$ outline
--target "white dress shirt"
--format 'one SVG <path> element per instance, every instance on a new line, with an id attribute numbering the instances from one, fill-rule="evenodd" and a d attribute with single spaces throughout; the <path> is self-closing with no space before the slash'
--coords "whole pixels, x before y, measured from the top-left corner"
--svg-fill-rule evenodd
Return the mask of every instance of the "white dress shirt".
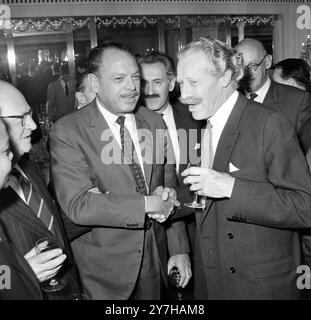
<path id="1" fill-rule="evenodd" d="M 127 129 L 129 132 L 135 148 L 139 162 L 140 165 L 145 178 L 143 163 L 139 141 L 136 124 L 135 117 L 133 113 L 126 113 L 125 115 L 124 113 L 125 120 L 124 124 Z M 96 99 L 97 105 L 97 106 L 99 110 L 103 116 L 112 132 L 120 147 L 121 148 L 120 125 L 116 122 L 119 116 L 114 114 L 109 111 Z"/>
<path id="2" fill-rule="evenodd" d="M 260 103 L 264 103 L 263 102 L 268 91 L 270 86 L 271 82 L 270 78 L 268 77 L 266 81 L 262 87 L 254 93 L 258 94 L 257 95 L 257 97 L 253 100 Z M 250 93 L 247 92 L 246 95 L 248 99 L 250 94 Z"/>
<path id="3" fill-rule="evenodd" d="M 215 155 L 217 148 L 218 143 L 223 130 L 226 123 L 238 98 L 238 92 L 234 91 L 232 94 L 225 102 L 217 111 L 213 116 L 209 118 L 210 121 L 212 125 L 212 137 L 213 151 L 214 155 Z"/>
<path id="4" fill-rule="evenodd" d="M 173 149 L 176 165 L 176 171 L 177 175 L 179 173 L 180 155 L 180 150 L 178 137 L 177 130 L 174 118 L 173 111 L 173 110 L 170 104 L 169 104 L 162 114 L 163 114 L 163 119 L 168 129 L 169 135 L 172 143 Z"/>

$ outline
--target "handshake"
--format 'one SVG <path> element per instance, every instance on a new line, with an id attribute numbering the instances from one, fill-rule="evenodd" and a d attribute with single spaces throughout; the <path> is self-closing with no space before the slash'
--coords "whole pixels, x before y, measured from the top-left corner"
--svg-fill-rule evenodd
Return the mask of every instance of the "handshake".
<path id="1" fill-rule="evenodd" d="M 160 186 L 158 186 L 153 193 L 145 198 L 145 211 L 149 218 L 153 219 L 160 223 L 164 222 L 174 210 L 174 207 L 180 206 L 180 202 L 177 199 L 177 195 L 175 190 L 171 188 Z"/>

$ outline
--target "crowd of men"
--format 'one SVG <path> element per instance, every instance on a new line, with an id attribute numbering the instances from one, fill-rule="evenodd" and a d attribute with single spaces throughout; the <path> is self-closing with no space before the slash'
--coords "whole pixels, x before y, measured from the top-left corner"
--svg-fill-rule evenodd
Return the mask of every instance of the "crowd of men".
<path id="1" fill-rule="evenodd" d="M 177 268 L 180 276 L 179 285 L 185 288 L 194 277 L 194 299 L 301 299 L 301 292 L 296 284 L 298 265 L 310 262 L 311 198 L 311 174 L 300 141 L 307 140 L 308 124 L 311 114 L 311 95 L 294 85 L 279 84 L 268 76 L 273 58 L 256 39 L 244 39 L 233 48 L 210 36 L 193 41 L 177 53 L 177 69 L 172 58 L 161 52 L 150 52 L 137 60 L 126 46 L 116 43 L 109 43 L 90 49 L 87 71 L 81 74 L 77 82 L 76 111 L 52 107 L 54 120 L 49 139 L 51 176 L 47 187 L 38 167 L 27 156 L 31 148 L 31 134 L 36 128 L 31 109 L 24 97 L 14 86 L 4 81 L 0 83 L 0 265 L 8 265 L 11 271 L 10 289 L 0 289 L 0 299 L 62 299 L 157 300 L 168 298 L 168 276 L 173 268 Z M 48 88 L 49 101 L 58 101 L 58 106 L 66 99 L 70 79 L 63 75 Z M 59 246 L 50 250 L 38 249 L 39 239 L 57 240 Z M 189 208 L 184 205 L 192 202 L 195 193 L 201 208 Z M 173 100 L 176 83 L 180 85 L 180 98 Z M 65 279 L 65 285 L 58 289 L 59 277 Z M 44 289 L 47 282 L 54 290 Z"/>

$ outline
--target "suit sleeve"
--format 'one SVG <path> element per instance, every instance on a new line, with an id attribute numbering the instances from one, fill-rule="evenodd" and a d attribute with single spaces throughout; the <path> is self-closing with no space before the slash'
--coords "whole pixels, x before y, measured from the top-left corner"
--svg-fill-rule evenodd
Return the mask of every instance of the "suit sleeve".
<path id="1" fill-rule="evenodd" d="M 144 197 L 137 192 L 137 195 L 121 196 L 117 194 L 97 193 L 88 191 L 95 187 L 91 179 L 90 169 L 84 156 L 83 152 L 80 148 L 78 142 L 75 140 L 76 134 L 72 132 L 66 127 L 56 123 L 52 128 L 50 135 L 51 143 L 51 167 L 55 189 L 58 201 L 60 205 L 71 221 L 79 225 L 96 226 L 107 226 L 125 228 L 139 229 L 144 227 L 145 215 L 145 202 Z"/>
<path id="2" fill-rule="evenodd" d="M 279 228 L 305 228 L 311 226 L 311 179 L 306 160 L 298 144 L 297 139 L 292 126 L 286 118 L 281 113 L 273 113 L 266 122 L 263 134 L 263 156 L 266 173 L 266 178 L 261 181 L 254 181 L 241 176 L 239 172 L 231 173 L 236 178 L 230 202 L 230 211 L 226 212 L 227 218 L 232 219 L 237 215 L 241 217 L 243 222 Z"/>
<path id="3" fill-rule="evenodd" d="M 189 253 L 190 249 L 188 237 L 186 229 L 185 222 L 183 221 L 179 221 L 175 222 L 170 222 L 166 230 L 168 246 L 169 254 L 171 256 L 184 253 Z M 173 149 L 171 141 L 168 132 L 166 136 L 167 140 L 166 148 L 167 162 L 164 167 L 164 175 L 165 187 L 177 188 L 177 180 L 175 168 L 175 163 Z"/>

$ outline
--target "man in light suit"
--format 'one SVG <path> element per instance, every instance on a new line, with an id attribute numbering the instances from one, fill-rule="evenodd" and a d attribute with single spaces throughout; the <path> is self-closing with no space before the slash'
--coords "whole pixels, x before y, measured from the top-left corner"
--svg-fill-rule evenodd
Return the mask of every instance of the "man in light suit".
<path id="1" fill-rule="evenodd" d="M 66 271 L 67 286 L 53 297 L 47 294 L 43 298 L 50 299 L 67 299 L 79 292 L 77 273 L 73 261 L 71 252 L 60 216 L 55 204 L 48 191 L 42 176 L 33 162 L 23 156 L 31 150 L 31 133 L 36 127 L 31 115 L 31 109 L 22 95 L 18 90 L 8 83 L 0 81 L 0 98 L 2 102 L 0 108 L 0 116 L 5 124 L 8 133 L 13 154 L 13 166 L 15 174 L 10 175 L 10 186 L 0 191 L 0 216 L 3 228 L 6 232 L 6 237 L 18 250 L 20 255 L 24 256 L 37 276 L 38 282 L 42 282 L 54 276 L 63 265 Z M 37 254 L 34 248 L 38 240 L 46 237 L 54 237 L 64 246 L 64 251 L 57 249 Z M 26 184 L 29 188 L 24 188 Z"/>
<path id="2" fill-rule="evenodd" d="M 190 189 L 207 198 L 205 209 L 196 211 L 198 239 L 198 254 L 201 258 L 200 283 L 196 283 L 196 297 L 212 299 L 295 299 L 299 297 L 299 291 L 296 286 L 296 268 L 301 264 L 299 235 L 296 229 L 310 227 L 311 221 L 310 209 L 311 203 L 311 178 L 304 155 L 299 147 L 293 127 L 284 114 L 267 108 L 261 104 L 248 99 L 236 91 L 238 82 L 243 73 L 243 67 L 236 52 L 224 43 L 213 38 L 201 38 L 184 47 L 178 54 L 177 80 L 181 86 L 181 97 L 183 102 L 188 104 L 194 119 L 207 119 L 201 147 L 201 168 L 192 167 L 183 172 L 184 182 L 191 185 Z"/>
<path id="3" fill-rule="evenodd" d="M 311 96 L 309 93 L 292 86 L 289 86 L 278 83 L 270 79 L 268 75 L 268 71 L 272 64 L 272 56 L 267 53 L 262 43 L 257 40 L 250 38 L 245 38 L 236 45 L 235 49 L 242 54 L 243 62 L 245 66 L 245 73 L 240 83 L 241 87 L 247 98 L 250 98 L 286 115 L 298 132 L 303 124 L 311 115 Z"/>
<path id="4" fill-rule="evenodd" d="M 75 103 L 75 95 L 74 97 L 75 89 L 75 81 L 69 78 L 69 70 L 68 63 L 63 62 L 60 67 L 61 76 L 55 81 L 50 83 L 48 87 L 47 94 L 47 103 L 48 113 L 51 120 L 53 122 L 57 121 L 60 118 L 74 111 Z"/>
<path id="5" fill-rule="evenodd" d="M 143 97 L 145 106 L 150 110 L 161 114 L 166 125 L 172 142 L 174 154 L 176 162 L 176 170 L 179 184 L 177 188 L 178 198 L 182 203 L 191 202 L 193 196 L 189 190 L 189 188 L 182 183 L 183 178 L 178 174 L 186 169 L 190 159 L 190 152 L 195 153 L 196 146 L 200 139 L 201 130 L 201 123 L 193 119 L 188 107 L 169 97 L 175 88 L 176 74 L 175 64 L 172 58 L 165 54 L 160 52 L 152 52 L 144 55 L 139 61 L 142 78 Z M 191 245 L 192 257 L 194 252 L 195 222 L 194 211 L 195 210 L 191 209 L 193 214 L 189 216 L 189 211 L 186 206 L 181 206 L 179 210 L 188 211 L 185 220 L 188 234 Z M 181 284 L 184 288 L 190 279 L 190 274 L 185 274 L 181 272 Z M 188 257 L 183 258 L 188 260 Z M 181 212 L 177 214 L 180 216 Z"/>
<path id="6" fill-rule="evenodd" d="M 93 48 L 89 55 L 89 65 L 90 79 L 93 89 L 97 96 L 90 104 L 57 122 L 52 128 L 50 136 L 51 140 L 52 171 L 55 188 L 59 204 L 71 220 L 77 225 L 90 226 L 92 230 L 72 241 L 73 252 L 79 269 L 84 290 L 94 299 L 160 299 L 163 288 L 167 283 L 167 249 L 173 260 L 178 255 L 189 251 L 184 225 L 176 224 L 168 228 L 157 222 L 162 222 L 179 202 L 174 199 L 174 191 L 167 188 L 176 187 L 176 177 L 174 169 L 174 161 L 169 161 L 168 154 L 171 149 L 169 137 L 165 135 L 162 147 L 157 147 L 154 138 L 158 132 L 165 133 L 165 125 L 160 116 L 144 108 L 135 108 L 140 92 L 140 75 L 136 61 L 127 48 L 119 44 L 110 43 L 100 47 Z M 124 156 L 131 156 L 130 161 L 119 161 Z M 133 150 L 127 150 L 128 144 Z M 130 143 L 125 142 L 127 136 Z"/>

